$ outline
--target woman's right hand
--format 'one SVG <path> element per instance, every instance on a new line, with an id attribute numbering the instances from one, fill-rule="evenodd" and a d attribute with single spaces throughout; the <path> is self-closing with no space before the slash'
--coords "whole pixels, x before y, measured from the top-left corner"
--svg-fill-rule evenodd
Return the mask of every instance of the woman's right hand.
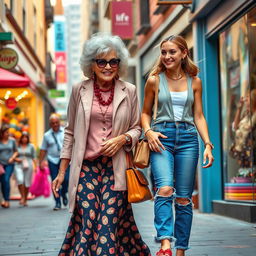
<path id="1" fill-rule="evenodd" d="M 147 135 L 145 135 L 148 141 L 150 150 L 153 151 L 157 152 L 161 152 L 161 149 L 165 150 L 165 148 L 161 142 L 160 143 L 159 137 L 164 138 L 164 139 L 168 138 L 168 137 L 159 132 L 156 132 L 152 130 L 150 130 L 145 134 Z"/>
<path id="2" fill-rule="evenodd" d="M 59 172 L 56 178 L 53 180 L 52 185 L 52 190 L 55 196 L 55 197 L 59 197 L 59 191 L 61 186 L 63 182 L 65 177 L 65 173 L 61 172 Z"/>

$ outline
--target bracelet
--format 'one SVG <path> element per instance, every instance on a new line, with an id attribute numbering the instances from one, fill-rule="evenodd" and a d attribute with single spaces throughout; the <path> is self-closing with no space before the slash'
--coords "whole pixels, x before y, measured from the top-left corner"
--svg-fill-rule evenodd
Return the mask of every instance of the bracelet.
<path id="1" fill-rule="evenodd" d="M 208 141 L 210 142 L 205 142 L 204 144 L 206 149 L 207 144 L 208 145 L 212 148 L 210 149 L 214 149 L 214 144 L 213 146 L 212 142 Z"/>
<path id="2" fill-rule="evenodd" d="M 145 137 L 146 136 L 147 132 L 153 129 L 149 128 L 144 132 Z"/>

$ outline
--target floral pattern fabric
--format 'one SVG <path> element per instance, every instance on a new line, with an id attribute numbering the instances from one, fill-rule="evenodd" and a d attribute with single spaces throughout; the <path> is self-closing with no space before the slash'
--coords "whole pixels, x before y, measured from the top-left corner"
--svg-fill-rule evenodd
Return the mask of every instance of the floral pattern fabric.
<path id="1" fill-rule="evenodd" d="M 112 256 L 127 256 L 131 255 L 140 256 L 151 256 L 148 246 L 143 241 L 135 223 L 131 205 L 127 200 L 127 191 L 114 191 L 114 177 L 112 163 L 112 159 L 107 157 L 100 157 L 93 161 L 84 160 L 80 175 L 76 199 L 76 204 L 74 212 L 71 218 L 64 242 L 58 256 Z"/>

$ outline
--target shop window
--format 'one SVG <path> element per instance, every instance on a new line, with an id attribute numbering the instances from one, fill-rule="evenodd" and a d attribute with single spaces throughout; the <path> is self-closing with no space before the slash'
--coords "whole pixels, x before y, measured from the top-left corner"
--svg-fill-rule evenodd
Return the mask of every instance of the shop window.
<path id="1" fill-rule="evenodd" d="M 37 13 L 35 5 L 33 9 L 34 17 L 33 15 L 34 23 L 34 36 L 33 34 L 34 40 L 34 49 L 36 52 L 37 46 Z M 43 32 L 41 31 L 40 31 L 41 33 Z"/>
<path id="2" fill-rule="evenodd" d="M 256 8 L 254 8 L 225 31 L 220 34 L 219 39 L 219 51 L 221 90 L 222 129 L 223 159 L 224 181 L 224 196 L 226 200 L 238 200 L 243 201 L 256 202 L 256 161 L 255 157 L 256 153 L 256 57 L 255 41 L 256 35 Z"/>
<path id="3" fill-rule="evenodd" d="M 23 34 L 26 35 L 26 0 L 23 0 L 22 15 L 22 24 Z"/>
<path id="4" fill-rule="evenodd" d="M 15 8 L 14 1 L 12 0 L 10 0 L 10 10 L 13 16 L 15 15 Z"/>
<path id="5" fill-rule="evenodd" d="M 149 14 L 150 14 L 149 5 L 149 0 L 141 0 L 140 3 L 140 28 L 136 34 L 138 35 L 145 34 L 149 31 L 151 27 L 150 23 L 150 19 Z"/>

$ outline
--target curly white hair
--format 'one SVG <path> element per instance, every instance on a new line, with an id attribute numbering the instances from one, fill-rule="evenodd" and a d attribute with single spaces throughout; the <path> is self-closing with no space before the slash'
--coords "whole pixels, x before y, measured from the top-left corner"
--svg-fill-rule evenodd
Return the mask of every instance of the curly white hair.
<path id="1" fill-rule="evenodd" d="M 116 52 L 117 56 L 120 60 L 119 68 L 118 73 L 121 76 L 125 74 L 127 70 L 128 66 L 128 61 L 129 53 L 125 45 L 119 36 L 114 36 L 108 33 L 98 32 L 100 33 L 93 34 L 90 39 L 86 40 L 83 46 L 82 54 L 80 58 L 80 66 L 85 76 L 90 77 L 92 76 L 92 66 L 93 60 L 99 56 L 103 56 L 113 50 Z"/>

